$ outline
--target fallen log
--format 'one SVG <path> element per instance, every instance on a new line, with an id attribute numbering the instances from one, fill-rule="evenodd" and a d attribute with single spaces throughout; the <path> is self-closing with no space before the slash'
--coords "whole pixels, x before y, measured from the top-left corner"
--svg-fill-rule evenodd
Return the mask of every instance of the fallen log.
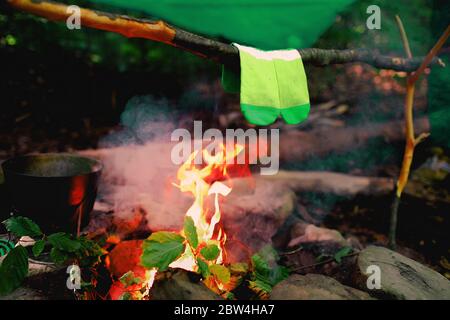
<path id="1" fill-rule="evenodd" d="M 337 152 L 341 153 L 364 146 L 371 138 L 382 137 L 391 143 L 397 141 L 404 141 L 405 129 L 403 121 L 391 121 L 344 128 L 319 128 L 308 131 L 301 131 L 295 130 L 280 133 L 280 160 L 288 162 L 301 161 L 311 157 L 318 157 L 326 155 L 332 152 Z M 429 132 L 430 128 L 428 117 L 421 117 L 414 120 L 414 126 L 418 134 L 425 132 Z"/>
<path id="2" fill-rule="evenodd" d="M 343 196 L 368 195 L 382 195 L 390 193 L 394 188 L 394 184 L 393 179 L 389 178 L 375 177 L 355 176 L 347 174 L 331 172 L 313 171 L 306 172 L 298 171 L 279 171 L 276 175 L 260 177 L 262 179 L 288 187 L 295 192 L 311 192 L 330 193 Z"/>
<path id="3" fill-rule="evenodd" d="M 295 192 L 312 192 L 331 193 L 344 196 L 365 195 L 383 195 L 392 191 L 394 186 L 392 178 L 354 176 L 349 174 L 321 171 L 288 171 L 280 170 L 276 175 L 268 176 L 257 176 L 256 181 L 266 182 L 266 181 L 286 187 Z M 115 168 L 112 170 L 108 168 L 108 163 L 118 164 L 117 160 L 112 162 L 109 159 L 121 158 L 120 154 L 124 153 L 128 155 L 137 154 L 136 150 L 132 150 L 126 147 L 120 147 L 116 148 L 78 151 L 82 155 L 97 158 L 105 162 L 104 179 L 116 183 L 123 181 L 122 173 L 125 174 L 126 166 L 133 166 L 133 164 L 125 159 L 118 162 L 123 163 L 124 170 L 119 170 Z M 176 166 L 167 165 L 167 167 L 155 169 L 158 175 L 165 176 L 171 175 L 175 172 Z M 242 184 L 245 189 L 246 178 L 236 179 L 235 186 L 239 188 Z M 158 146 L 153 148 L 142 146 L 148 150 L 163 149 L 164 145 L 155 144 Z M 167 154 L 170 154 L 170 145 L 165 145 Z M 148 161 L 152 160 L 152 153 L 148 152 Z M 170 157 L 168 156 L 166 161 L 170 162 Z M 167 170 L 167 174 L 164 174 L 163 170 Z M 144 157 L 144 151 L 140 154 Z M 149 175 L 148 180 L 153 179 Z M 138 164 L 141 161 L 136 160 Z M 140 148 L 135 146 L 132 148 Z"/>

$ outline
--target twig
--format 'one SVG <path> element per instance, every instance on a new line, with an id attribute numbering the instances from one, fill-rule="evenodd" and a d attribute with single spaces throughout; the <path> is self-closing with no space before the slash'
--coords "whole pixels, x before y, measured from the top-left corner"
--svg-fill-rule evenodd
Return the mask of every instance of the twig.
<path id="1" fill-rule="evenodd" d="M 398 26 L 405 52 L 406 52 L 406 56 L 410 59 L 413 57 L 412 54 L 407 36 L 407 35 L 402 22 L 399 16 L 397 15 L 394 17 L 396 18 L 397 26 Z"/>
<path id="2" fill-rule="evenodd" d="M 411 166 L 415 147 L 427 137 L 429 136 L 429 133 L 422 133 L 416 139 L 414 131 L 413 109 L 415 85 L 418 79 L 432 60 L 437 54 L 447 39 L 450 35 L 450 25 L 449 25 L 437 42 L 427 55 L 421 65 L 415 73 L 408 73 L 405 102 L 404 108 L 405 114 L 406 141 L 402 165 L 397 183 L 396 193 L 392 204 L 391 211 L 389 234 L 389 247 L 394 250 L 396 246 L 396 233 L 398 218 L 398 210 L 402 193 L 408 181 Z M 408 39 L 401 20 L 399 16 L 395 16 L 405 51 L 408 58 L 411 59 L 412 55 L 410 48 Z"/>
<path id="3" fill-rule="evenodd" d="M 286 252 L 282 252 L 278 254 L 281 256 L 285 256 L 292 255 L 299 252 L 303 250 L 303 249 L 304 248 L 300 247 L 296 249 L 291 251 Z"/>
<path id="4" fill-rule="evenodd" d="M 299 267 L 291 269 L 289 270 L 292 272 L 296 272 L 311 268 L 312 268 L 326 264 L 330 263 L 335 261 L 335 258 L 331 258 L 320 262 L 309 265 Z M 344 256 L 341 258 L 346 258 L 354 256 L 359 254 L 360 252 L 361 251 L 356 251 L 352 253 Z"/>
<path id="5" fill-rule="evenodd" d="M 190 52 L 204 58 L 235 67 L 239 66 L 239 52 L 234 46 L 214 40 L 174 27 L 162 21 L 154 21 L 143 19 L 138 19 L 127 16 L 81 8 L 81 24 L 86 27 L 118 33 L 131 38 L 142 38 L 164 43 Z M 378 68 L 399 71 L 414 71 L 421 65 L 423 58 L 407 59 L 380 55 L 368 50 L 329 50 L 313 48 L 298 49 L 304 63 L 317 66 L 358 62 L 363 62 Z M 53 21 L 65 21 L 71 15 L 66 11 L 68 6 L 64 4 L 47 0 L 6 0 L 13 7 Z M 443 65 L 442 61 L 436 58 L 432 58 L 432 64 Z"/>
<path id="6" fill-rule="evenodd" d="M 416 72 L 413 73 L 409 80 L 410 82 L 415 83 L 425 70 L 438 53 L 449 37 L 450 35 L 450 25 L 448 25 L 446 29 L 441 36 L 434 46 L 429 52 Z"/>
<path id="7" fill-rule="evenodd" d="M 51 262 L 40 261 L 32 259 L 33 258 L 28 258 L 29 262 L 34 263 L 32 264 L 44 265 L 54 267 L 56 268 L 57 267 L 55 263 Z"/>

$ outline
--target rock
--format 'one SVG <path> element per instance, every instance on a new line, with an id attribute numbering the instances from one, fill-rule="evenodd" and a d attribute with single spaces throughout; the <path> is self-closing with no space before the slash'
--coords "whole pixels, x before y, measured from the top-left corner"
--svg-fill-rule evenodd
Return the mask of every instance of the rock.
<path id="1" fill-rule="evenodd" d="M 344 238 L 338 231 L 326 228 L 316 227 L 315 225 L 302 222 L 298 222 L 292 227 L 291 232 L 291 240 L 288 245 L 288 247 L 294 247 L 300 244 L 308 242 L 326 241 L 330 241 L 335 242 L 343 246 L 347 246 L 348 242 Z"/>
<path id="2" fill-rule="evenodd" d="M 43 293 L 38 290 L 26 287 L 22 287 L 17 289 L 13 292 L 8 295 L 4 296 L 0 296 L 0 300 L 47 300 L 47 298 Z"/>
<path id="3" fill-rule="evenodd" d="M 64 268 L 59 266 L 58 266 L 53 263 L 34 261 L 36 260 L 29 259 L 29 264 L 28 277 L 36 276 L 41 274 L 55 272 L 60 270 Z"/>
<path id="4" fill-rule="evenodd" d="M 304 242 L 299 248 L 291 251 L 289 253 L 282 256 L 282 264 L 286 265 L 296 270 L 296 273 L 301 274 L 319 274 L 331 277 L 340 282 L 346 284 L 350 283 L 355 269 L 356 261 L 356 255 L 349 256 L 342 259 L 340 263 L 334 262 L 334 256 L 341 250 L 345 248 L 336 242 L 329 241 Z M 318 260 L 328 262 L 320 264 Z"/>
<path id="5" fill-rule="evenodd" d="M 375 265 L 379 267 L 381 272 L 381 289 L 376 289 L 372 290 L 371 294 L 386 298 L 413 300 L 418 300 L 441 299 L 450 300 L 450 281 L 440 274 L 433 270 L 415 261 L 386 248 L 374 246 L 370 246 L 363 250 L 359 255 L 357 263 L 358 273 L 354 280 L 356 285 L 363 290 L 369 291 L 366 284 L 368 276 L 366 272 L 368 266 Z"/>
<path id="6" fill-rule="evenodd" d="M 155 282 L 150 292 L 152 300 L 221 300 L 221 297 L 209 289 L 201 282 L 196 282 L 191 280 L 187 272 L 179 269 L 172 274 L 170 272 L 167 277 L 155 281 Z"/>
<path id="7" fill-rule="evenodd" d="M 47 268 L 40 271 L 34 270 L 35 274 L 27 277 L 21 287 L 8 295 L 0 297 L 0 300 L 74 300 L 73 292 L 67 288 L 66 283 L 68 275 L 66 272 L 66 268 Z"/>
<path id="8" fill-rule="evenodd" d="M 298 275 L 294 274 L 281 282 L 274 287 L 270 297 L 271 300 L 371 300 L 370 295 L 362 291 L 343 285 L 334 279 L 332 278 L 317 274 Z"/>
<path id="9" fill-rule="evenodd" d="M 223 203 L 221 209 L 223 214 L 222 221 L 227 235 L 248 246 L 250 250 L 254 252 L 271 243 L 272 238 L 292 213 L 296 204 L 296 197 L 294 192 L 287 187 L 274 188 L 272 183 L 259 179 L 255 179 L 255 188 L 251 187 L 247 179 L 234 179 L 233 190 Z"/>

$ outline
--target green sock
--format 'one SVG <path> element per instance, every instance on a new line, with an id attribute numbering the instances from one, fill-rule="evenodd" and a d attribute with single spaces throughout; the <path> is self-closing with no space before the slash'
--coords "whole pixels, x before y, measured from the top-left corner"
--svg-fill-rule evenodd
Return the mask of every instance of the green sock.
<path id="1" fill-rule="evenodd" d="M 297 50 L 262 51 L 254 48 L 233 44 L 239 49 L 240 59 L 240 77 L 231 71 L 223 67 L 222 82 L 225 90 L 231 92 L 240 92 L 241 109 L 248 122 L 257 125 L 270 125 L 281 115 L 287 124 L 298 124 L 307 118 L 310 108 L 306 76 L 301 58 Z"/>

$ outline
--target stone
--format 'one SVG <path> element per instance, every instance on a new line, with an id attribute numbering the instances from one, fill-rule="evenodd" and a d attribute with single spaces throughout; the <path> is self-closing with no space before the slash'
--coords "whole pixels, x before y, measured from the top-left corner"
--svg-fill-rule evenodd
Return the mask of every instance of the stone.
<path id="1" fill-rule="evenodd" d="M 363 250 L 359 255 L 357 261 L 357 272 L 354 281 L 357 286 L 363 290 L 370 292 L 374 295 L 384 298 L 407 300 L 432 300 L 436 299 L 443 300 L 450 300 L 450 281 L 437 272 L 415 261 L 400 254 L 383 247 L 371 246 Z M 367 278 L 372 274 L 367 272 L 367 268 L 372 265 L 378 266 L 380 270 L 381 280 L 381 288 L 371 290 L 367 288 Z"/>
<path id="2" fill-rule="evenodd" d="M 18 288 L 8 295 L 0 297 L 0 300 L 74 300 L 75 298 L 72 291 L 67 288 L 66 283 L 68 275 L 66 272 L 66 268 L 46 266 L 39 269 L 32 269 L 33 273 L 27 277 L 21 287 Z"/>
<path id="3" fill-rule="evenodd" d="M 273 290 L 270 296 L 270 300 L 371 300 L 370 295 L 362 291 L 343 285 L 334 279 L 329 277 L 317 274 L 312 274 L 302 275 L 294 274 L 276 285 Z"/>
<path id="4" fill-rule="evenodd" d="M 272 238 L 277 232 L 294 210 L 296 205 L 296 196 L 294 192 L 287 187 L 282 186 L 276 189 L 272 183 L 259 179 L 255 179 L 255 187 L 251 186 L 249 180 L 245 179 L 234 179 L 233 190 L 223 203 L 221 207 L 222 213 L 222 222 L 227 235 L 249 247 L 251 252 L 256 252 L 268 244 L 272 244 Z"/>
<path id="5" fill-rule="evenodd" d="M 311 242 L 324 241 L 330 241 L 335 242 L 343 246 L 348 246 L 349 244 L 341 234 L 336 230 L 320 227 L 315 226 L 315 225 L 302 222 L 298 222 L 292 227 L 291 232 L 291 240 L 288 245 L 288 247 L 294 247 L 299 245 L 303 243 Z"/>
<path id="6" fill-rule="evenodd" d="M 156 300 L 221 300 L 221 297 L 206 287 L 202 282 L 194 281 L 190 278 L 188 272 L 181 270 L 176 270 L 173 274 L 169 272 L 168 276 L 158 280 L 156 280 L 150 291 L 151 299 Z"/>
<path id="7" fill-rule="evenodd" d="M 38 290 L 27 287 L 20 287 L 13 292 L 8 295 L 4 296 L 0 296 L 0 300 L 47 300 L 48 298 L 43 293 Z"/>

